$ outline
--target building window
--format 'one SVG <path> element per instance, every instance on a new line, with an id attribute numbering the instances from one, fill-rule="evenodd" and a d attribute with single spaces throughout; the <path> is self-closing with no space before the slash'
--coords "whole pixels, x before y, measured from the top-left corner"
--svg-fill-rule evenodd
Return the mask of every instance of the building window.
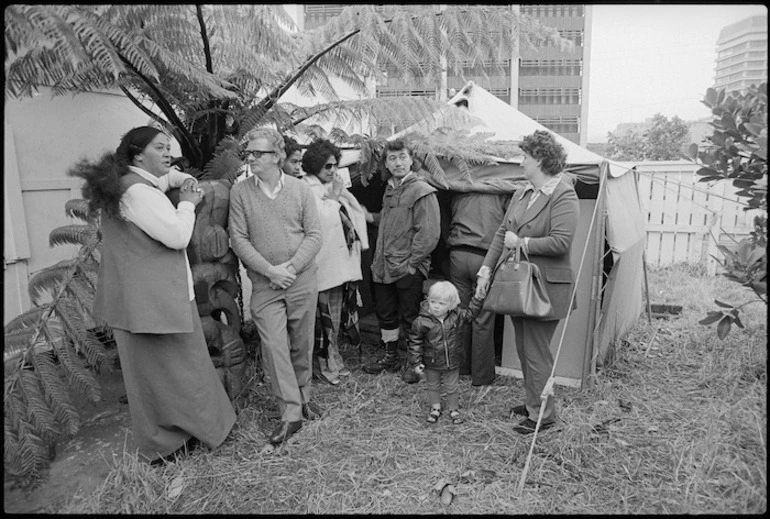
<path id="1" fill-rule="evenodd" d="M 536 18 L 559 17 L 583 17 L 583 5 L 571 4 L 554 4 L 552 5 L 524 5 L 520 7 L 520 13 Z"/>
<path id="2" fill-rule="evenodd" d="M 540 104 L 549 105 L 561 105 L 566 104 L 573 105 L 581 103 L 581 88 L 540 88 L 538 89 L 519 89 L 519 104 L 524 105 Z"/>
<path id="3" fill-rule="evenodd" d="M 567 59 L 555 60 L 530 60 L 522 59 L 520 63 L 520 76 L 582 76 L 582 60 L 578 59 L 574 60 Z"/>
<path id="4" fill-rule="evenodd" d="M 566 133 L 579 133 L 580 121 L 580 117 L 536 117 L 535 121 L 549 129 L 557 133 L 563 134 Z"/>
<path id="5" fill-rule="evenodd" d="M 436 93 L 435 89 L 425 90 L 399 89 L 384 89 L 376 88 L 376 97 L 380 98 L 387 97 L 419 97 L 434 98 L 436 97 Z"/>

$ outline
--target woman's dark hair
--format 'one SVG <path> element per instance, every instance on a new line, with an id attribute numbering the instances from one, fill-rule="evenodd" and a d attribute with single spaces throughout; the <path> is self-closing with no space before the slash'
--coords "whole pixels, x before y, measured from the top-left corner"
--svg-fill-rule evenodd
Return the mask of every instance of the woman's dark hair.
<path id="1" fill-rule="evenodd" d="M 119 203 L 124 191 L 120 183 L 120 178 L 129 172 L 128 168 L 134 157 L 142 152 L 146 147 L 161 131 L 155 128 L 145 126 L 132 129 L 123 136 L 116 152 L 104 154 L 96 163 L 85 159 L 80 161 L 67 171 L 67 175 L 83 178 L 85 183 L 82 189 L 82 194 L 89 204 L 89 211 L 94 215 L 99 209 L 104 214 L 114 217 L 119 217 Z"/>
<path id="2" fill-rule="evenodd" d="M 298 151 L 301 151 L 301 148 L 297 141 L 291 137 L 284 135 L 283 137 L 284 141 L 286 157 L 287 158 L 291 157 L 292 154 Z"/>
<path id="3" fill-rule="evenodd" d="M 302 169 L 308 174 L 317 175 L 321 170 L 330 156 L 334 156 L 338 163 L 340 162 L 341 152 L 339 148 L 329 141 L 325 139 L 320 139 L 309 144 L 302 158 Z"/>
<path id="4" fill-rule="evenodd" d="M 544 173 L 550 176 L 554 176 L 563 171 L 566 164 L 567 154 L 563 147 L 550 132 L 542 130 L 537 130 L 533 134 L 525 136 L 519 146 L 522 150 L 541 162 L 541 168 Z"/>
<path id="5" fill-rule="evenodd" d="M 126 165 L 130 165 L 134 157 L 142 152 L 153 139 L 160 133 L 163 133 L 159 129 L 147 126 L 143 126 L 134 128 L 125 134 L 122 138 L 119 146 L 116 151 L 118 158 L 125 161 Z"/>

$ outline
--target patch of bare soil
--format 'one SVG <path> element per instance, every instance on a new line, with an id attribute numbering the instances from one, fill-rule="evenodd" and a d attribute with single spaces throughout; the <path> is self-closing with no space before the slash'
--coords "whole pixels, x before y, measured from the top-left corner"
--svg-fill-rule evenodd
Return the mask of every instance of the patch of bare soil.
<path id="1" fill-rule="evenodd" d="M 59 506 L 78 492 L 87 493 L 103 482 L 109 471 L 113 457 L 121 457 L 125 445 L 130 443 L 130 420 L 128 404 L 119 401 L 125 393 L 121 371 L 115 371 L 97 376 L 101 386 L 101 401 L 95 404 L 84 398 L 77 398 L 73 401 L 81 412 L 81 428 L 73 438 L 63 440 L 56 445 L 56 455 L 39 486 L 30 492 L 14 487 L 13 481 L 5 473 L 4 482 L 4 513 L 57 513 Z"/>

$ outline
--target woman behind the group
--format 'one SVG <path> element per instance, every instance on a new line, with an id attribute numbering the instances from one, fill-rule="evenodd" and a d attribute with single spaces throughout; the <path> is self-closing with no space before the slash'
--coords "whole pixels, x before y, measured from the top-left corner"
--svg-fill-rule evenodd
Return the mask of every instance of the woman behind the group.
<path id="1" fill-rule="evenodd" d="M 570 180 L 562 174 L 567 154 L 550 132 L 539 130 L 525 137 L 519 147 L 525 152 L 522 167 L 529 183 L 514 193 L 504 219 L 495 236 L 478 274 L 477 296 L 484 297 L 490 282 L 490 272 L 501 258 L 505 246 L 505 252 L 519 246 L 541 270 L 553 308 L 551 316 L 543 321 L 518 317 L 511 319 L 515 330 L 515 342 L 523 373 L 526 392 L 526 403 L 514 406 L 511 413 L 526 417 L 513 429 L 522 434 L 533 434 L 541 403 L 540 395 L 551 373 L 554 361 L 549 346 L 558 323 L 568 313 L 574 280 L 571 264 L 571 246 L 577 227 L 579 212 L 578 198 Z M 541 424 L 543 430 L 552 427 L 556 418 L 554 399 L 551 395 L 546 402 Z"/>
<path id="2" fill-rule="evenodd" d="M 361 262 L 361 251 L 368 249 L 368 237 L 364 210 L 353 195 L 346 189 L 338 169 L 341 154 L 339 148 L 327 140 L 317 140 L 308 146 L 302 158 L 302 169 L 308 174 L 304 177 L 316 196 L 322 227 L 322 247 L 317 257 L 319 290 L 317 316 L 320 324 L 317 328 L 314 355 L 314 375 L 333 385 L 339 384 L 339 376 L 350 374 L 339 351 L 338 339 L 342 310 L 356 304 L 357 291 L 353 283 L 362 279 Z"/>
<path id="3" fill-rule="evenodd" d="M 92 211 L 101 210 L 102 255 L 93 314 L 111 326 L 116 342 L 129 405 L 134 440 L 141 455 L 152 462 L 159 462 L 179 450 L 191 446 L 197 441 L 214 449 L 224 441 L 236 420 L 235 412 L 209 356 L 194 297 L 191 271 L 185 250 L 191 238 L 195 219 L 195 208 L 204 195 L 193 177 L 170 168 L 171 159 L 168 135 L 153 127 L 138 127 L 129 131 L 122 139 L 115 154 L 107 154 L 97 163 L 81 162 L 69 173 L 85 179 L 83 193 Z M 176 209 L 164 192 L 180 186 L 179 202 Z"/>

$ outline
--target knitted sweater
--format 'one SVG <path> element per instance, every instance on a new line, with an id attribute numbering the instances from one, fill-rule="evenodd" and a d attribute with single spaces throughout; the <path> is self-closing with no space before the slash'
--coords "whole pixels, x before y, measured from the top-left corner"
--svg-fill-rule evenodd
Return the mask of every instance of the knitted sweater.
<path id="1" fill-rule="evenodd" d="M 271 267 L 289 261 L 298 274 L 311 266 L 321 246 L 321 228 L 314 194 L 304 181 L 285 175 L 284 186 L 273 201 L 256 185 L 255 176 L 236 184 L 231 188 L 229 215 L 229 230 L 232 249 L 245 266 L 252 282 L 267 281 L 266 272 Z"/>

